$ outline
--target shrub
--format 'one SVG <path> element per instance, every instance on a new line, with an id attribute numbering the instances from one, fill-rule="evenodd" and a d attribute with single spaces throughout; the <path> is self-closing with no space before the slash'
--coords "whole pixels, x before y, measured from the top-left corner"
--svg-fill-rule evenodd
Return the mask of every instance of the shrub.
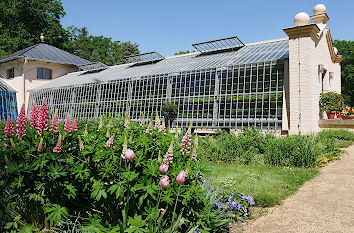
<path id="1" fill-rule="evenodd" d="M 195 229 L 205 232 L 222 232 L 229 221 L 227 216 L 218 214 L 217 207 L 206 198 L 206 192 L 199 186 L 205 169 L 195 158 L 190 130 L 186 133 L 181 142 L 172 134 L 166 131 L 157 119 L 154 126 L 151 119 L 147 127 L 128 120 L 102 119 L 95 122 L 90 122 L 78 123 L 78 127 L 67 117 L 65 123 L 58 123 L 56 114 L 52 117 L 52 121 L 47 124 L 47 114 L 44 100 L 38 117 L 31 117 L 31 121 L 27 122 L 19 117 L 16 128 L 18 136 L 8 132 L 2 135 L 0 143 L 7 146 L 0 148 L 2 156 L 0 163 L 0 188 L 4 197 L 0 202 L 0 211 L 5 212 L 2 221 L 6 221 L 6 229 L 13 230 L 22 226 L 40 230 L 55 226 L 60 222 L 78 218 L 84 227 L 97 229 L 101 232 L 185 232 Z M 1 232 L 7 232 L 2 227 Z"/>
<path id="2" fill-rule="evenodd" d="M 330 92 L 325 92 L 320 94 L 320 106 L 321 110 L 325 112 L 336 111 L 340 111 L 344 106 L 345 99 L 344 95 L 338 94 L 340 93 Z"/>

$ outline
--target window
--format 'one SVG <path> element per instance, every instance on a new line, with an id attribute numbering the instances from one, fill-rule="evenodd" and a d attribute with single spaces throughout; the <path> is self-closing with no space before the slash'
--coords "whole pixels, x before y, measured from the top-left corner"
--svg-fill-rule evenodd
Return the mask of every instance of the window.
<path id="1" fill-rule="evenodd" d="M 39 67 L 37 69 L 37 78 L 40 79 L 52 79 L 52 70 L 47 68 Z"/>
<path id="2" fill-rule="evenodd" d="M 7 78 L 9 79 L 13 79 L 15 76 L 14 68 L 13 67 L 9 69 L 7 69 Z"/>

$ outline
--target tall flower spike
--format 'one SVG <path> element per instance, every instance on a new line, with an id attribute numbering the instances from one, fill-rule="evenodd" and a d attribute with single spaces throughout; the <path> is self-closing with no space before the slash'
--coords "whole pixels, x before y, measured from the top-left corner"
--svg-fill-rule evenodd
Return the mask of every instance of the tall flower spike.
<path id="1" fill-rule="evenodd" d="M 128 148 L 127 147 L 128 141 L 126 135 L 124 139 L 122 154 L 121 155 L 121 156 L 124 160 L 125 158 L 125 152 L 126 152 Z"/>
<path id="2" fill-rule="evenodd" d="M 38 118 L 39 111 L 38 109 L 35 101 L 33 101 L 32 107 L 30 115 L 30 127 L 31 129 L 36 127 L 37 122 Z"/>
<path id="3" fill-rule="evenodd" d="M 181 147 L 181 151 L 183 155 L 188 154 L 190 153 L 191 139 L 191 122 L 190 125 L 185 135 L 182 139 Z"/>
<path id="4" fill-rule="evenodd" d="M 103 127 L 103 118 L 101 114 L 99 122 L 98 130 L 101 130 Z"/>
<path id="5" fill-rule="evenodd" d="M 152 134 L 153 124 L 153 114 L 151 114 L 150 120 L 148 126 L 147 130 L 146 128 L 146 133 Z"/>
<path id="6" fill-rule="evenodd" d="M 56 109 L 53 117 L 50 129 L 50 131 L 55 133 L 59 132 L 58 129 L 59 120 L 58 117 L 58 109 Z"/>
<path id="7" fill-rule="evenodd" d="M 198 135 L 196 134 L 195 133 L 194 142 L 192 154 L 192 160 L 193 158 L 196 162 L 197 160 L 197 156 L 198 140 Z"/>
<path id="8" fill-rule="evenodd" d="M 179 135 L 178 131 L 178 127 L 176 125 L 175 135 L 175 139 L 178 139 L 178 135 Z"/>
<path id="9" fill-rule="evenodd" d="M 59 138 L 56 146 L 53 150 L 54 153 L 60 153 L 62 150 L 62 144 L 61 140 L 62 136 L 60 135 L 59 134 Z"/>
<path id="10" fill-rule="evenodd" d="M 12 138 L 10 138 L 10 141 L 11 147 L 15 148 L 16 146 Z"/>
<path id="11" fill-rule="evenodd" d="M 155 129 L 160 129 L 161 124 L 158 112 L 156 109 L 155 125 Z"/>
<path id="12" fill-rule="evenodd" d="M 86 123 L 85 125 L 84 136 L 88 136 L 88 128 Z"/>
<path id="13" fill-rule="evenodd" d="M 78 120 L 74 119 L 72 127 L 72 131 L 75 132 L 79 131 L 78 130 L 77 121 Z"/>
<path id="14" fill-rule="evenodd" d="M 42 139 L 41 137 L 40 142 L 37 148 L 37 150 L 40 154 L 43 150 L 43 137 Z"/>
<path id="15" fill-rule="evenodd" d="M 163 163 L 169 164 L 172 163 L 173 159 L 173 154 L 174 140 L 172 140 L 168 150 L 165 155 L 164 158 Z"/>
<path id="16" fill-rule="evenodd" d="M 83 142 L 80 136 L 81 135 L 78 135 L 79 145 L 79 147 L 80 151 L 84 150 L 84 147 Z"/>
<path id="17" fill-rule="evenodd" d="M 141 115 L 140 126 L 143 126 L 141 127 L 145 126 L 145 122 L 144 115 L 141 111 Z"/>
<path id="18" fill-rule="evenodd" d="M 10 116 L 7 116 L 7 123 L 4 130 L 5 134 L 5 137 L 13 137 L 15 134 L 15 132 L 13 124 Z"/>
<path id="19" fill-rule="evenodd" d="M 108 141 L 107 141 L 105 146 L 108 147 L 114 148 L 112 147 L 114 147 L 115 139 L 115 134 L 113 134 L 111 138 L 110 137 Z"/>
<path id="20" fill-rule="evenodd" d="M 166 129 L 165 123 L 165 119 L 163 116 L 161 127 L 160 125 L 159 132 L 164 132 Z"/>
<path id="21" fill-rule="evenodd" d="M 42 104 L 39 111 L 38 116 L 38 118 L 36 128 L 39 135 L 42 135 L 43 132 L 47 132 L 48 128 L 48 108 L 46 104 L 46 100 L 47 99 L 43 98 Z"/>
<path id="22" fill-rule="evenodd" d="M 107 128 L 112 128 L 113 126 L 113 121 L 111 113 L 109 117 L 109 122 L 107 126 Z"/>
<path id="23" fill-rule="evenodd" d="M 129 129 L 130 121 L 128 113 L 125 113 L 125 120 L 124 127 L 125 129 Z"/>
<path id="24" fill-rule="evenodd" d="M 26 135 L 26 124 L 27 122 L 25 112 L 25 104 L 23 103 L 19 114 L 17 120 L 16 128 L 18 138 L 20 139 L 24 136 Z"/>
<path id="25" fill-rule="evenodd" d="M 106 137 L 110 137 L 110 126 L 109 128 L 107 124 L 107 126 Z"/>
<path id="26" fill-rule="evenodd" d="M 65 135 L 66 134 L 68 134 L 72 132 L 72 128 L 70 120 L 70 116 L 68 112 L 64 126 Z"/>

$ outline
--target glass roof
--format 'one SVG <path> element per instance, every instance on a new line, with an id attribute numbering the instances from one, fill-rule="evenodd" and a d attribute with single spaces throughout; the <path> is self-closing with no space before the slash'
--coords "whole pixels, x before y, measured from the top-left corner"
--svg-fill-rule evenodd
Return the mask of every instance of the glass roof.
<path id="1" fill-rule="evenodd" d="M 163 60 L 164 58 L 163 56 L 156 52 L 148 52 L 143 54 L 135 55 L 127 57 L 128 62 L 131 63 L 139 64 L 144 63 L 151 63 Z"/>
<path id="2" fill-rule="evenodd" d="M 210 53 L 218 51 L 229 50 L 235 50 L 244 46 L 243 42 L 236 36 L 232 37 L 231 37 L 215 40 L 198 43 L 193 44 L 193 45 L 197 50 L 203 54 L 206 53 Z"/>

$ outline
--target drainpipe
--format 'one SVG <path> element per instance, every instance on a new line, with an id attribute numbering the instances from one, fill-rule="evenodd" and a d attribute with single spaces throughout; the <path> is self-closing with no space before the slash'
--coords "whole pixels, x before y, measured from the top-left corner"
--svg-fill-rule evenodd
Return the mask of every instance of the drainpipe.
<path id="1" fill-rule="evenodd" d="M 25 76 L 25 65 L 26 65 L 28 61 L 27 57 L 24 62 L 23 69 L 23 91 L 24 89 L 23 103 L 25 103 L 25 107 L 26 105 L 26 91 Z"/>

